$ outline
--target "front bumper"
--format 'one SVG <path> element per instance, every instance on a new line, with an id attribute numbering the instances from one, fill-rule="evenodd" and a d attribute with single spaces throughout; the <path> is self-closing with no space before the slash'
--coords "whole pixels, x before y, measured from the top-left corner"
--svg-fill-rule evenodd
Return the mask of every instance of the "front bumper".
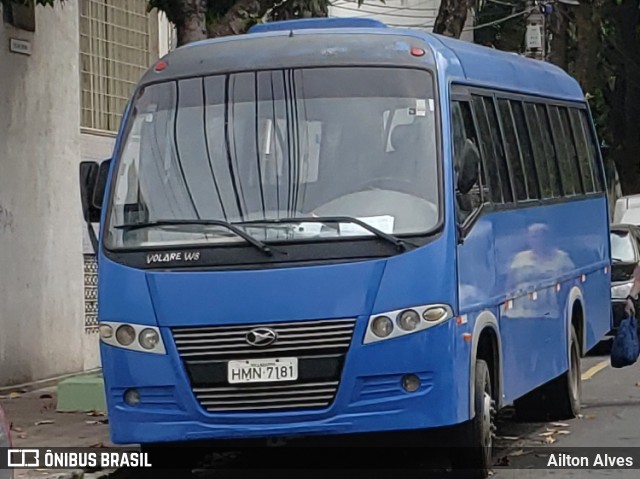
<path id="1" fill-rule="evenodd" d="M 361 345 L 367 318 L 359 318 L 345 362 L 335 400 L 324 409 L 264 412 L 208 412 L 200 405 L 192 391 L 188 376 L 167 327 L 161 330 L 168 354 L 158 355 L 125 350 L 103 344 L 101 348 L 112 442 L 118 444 L 147 444 L 169 442 L 240 439 L 317 435 L 333 435 L 433 428 L 458 424 L 469 419 L 470 344 L 461 339 L 463 331 L 452 321 L 412 335 L 368 345 Z M 420 388 L 409 394 L 401 386 L 403 374 L 416 374 L 420 379 Z M 139 390 L 140 402 L 136 407 L 124 403 L 124 394 L 130 387 Z"/>

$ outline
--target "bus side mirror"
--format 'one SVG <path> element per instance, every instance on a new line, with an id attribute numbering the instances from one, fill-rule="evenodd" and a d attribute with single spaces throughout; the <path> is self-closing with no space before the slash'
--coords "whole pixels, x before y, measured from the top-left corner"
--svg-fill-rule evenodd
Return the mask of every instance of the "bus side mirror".
<path id="1" fill-rule="evenodd" d="M 474 143 L 470 139 L 466 139 L 461 155 L 460 168 L 457 180 L 457 188 L 459 193 L 463 195 L 467 194 L 478 181 L 479 177 L 480 155 L 478 150 Z"/>
<path id="2" fill-rule="evenodd" d="M 79 169 L 81 198 L 84 220 L 90 223 L 100 222 L 102 203 L 106 186 L 110 164 L 110 160 L 106 160 L 99 164 L 93 161 L 89 161 L 81 162 Z"/>

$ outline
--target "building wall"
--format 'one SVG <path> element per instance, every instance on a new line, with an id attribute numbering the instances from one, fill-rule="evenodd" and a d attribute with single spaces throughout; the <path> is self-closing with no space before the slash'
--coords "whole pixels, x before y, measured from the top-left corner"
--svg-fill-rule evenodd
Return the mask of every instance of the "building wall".
<path id="1" fill-rule="evenodd" d="M 78 45 L 78 12 L 76 2 L 65 2 L 64 7 L 36 8 L 36 33 L 16 29 L 0 20 L 0 385 L 13 384 L 83 370 L 83 336 L 82 233 L 77 170 L 80 157 Z M 32 54 L 28 56 L 9 52 L 10 37 L 31 41 Z"/>
<path id="2" fill-rule="evenodd" d="M 414 28 L 431 32 L 434 26 L 441 0 L 388 0 L 384 2 L 375 0 L 366 2 L 359 6 L 356 0 L 336 0 L 329 9 L 329 17 L 354 17 L 375 18 L 390 26 L 404 28 Z M 461 39 L 468 41 L 473 41 L 473 16 L 470 11 Z"/>
<path id="3" fill-rule="evenodd" d="M 101 134 L 81 129 L 80 80 L 80 19 L 79 2 L 66 2 L 53 8 L 36 7 L 36 31 L 32 33 L 16 28 L 4 22 L 0 13 L 0 386 L 32 381 L 96 368 L 100 366 L 96 317 L 97 298 L 95 284 L 97 280 L 95 258 L 86 239 L 86 227 L 82 219 L 79 192 L 78 165 L 83 160 L 101 160 L 111 157 L 115 138 L 114 132 Z M 160 19 L 150 29 L 150 52 L 152 56 L 165 53 L 172 35 L 165 19 Z M 31 56 L 10 52 L 10 39 L 28 40 L 31 45 Z"/>

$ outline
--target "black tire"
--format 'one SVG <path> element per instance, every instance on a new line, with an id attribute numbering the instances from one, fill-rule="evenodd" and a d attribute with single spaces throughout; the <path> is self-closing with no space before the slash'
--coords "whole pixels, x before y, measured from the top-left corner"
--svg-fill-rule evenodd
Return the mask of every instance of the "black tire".
<path id="1" fill-rule="evenodd" d="M 557 420 L 573 419 L 579 414 L 581 406 L 581 379 L 580 348 L 576 331 L 572 325 L 571 329 L 570 352 L 570 362 L 568 371 L 519 399 L 514 402 L 517 418 L 522 421 L 531 422 L 543 422 Z"/>
<path id="2" fill-rule="evenodd" d="M 450 452 L 452 466 L 456 475 L 471 479 L 484 479 L 489 476 L 492 464 L 493 442 L 495 427 L 496 404 L 493 394 L 488 364 L 483 360 L 477 359 L 475 369 L 475 417 L 470 421 L 462 425 L 460 430 L 457 434 L 457 444 L 461 447 L 453 447 Z"/>

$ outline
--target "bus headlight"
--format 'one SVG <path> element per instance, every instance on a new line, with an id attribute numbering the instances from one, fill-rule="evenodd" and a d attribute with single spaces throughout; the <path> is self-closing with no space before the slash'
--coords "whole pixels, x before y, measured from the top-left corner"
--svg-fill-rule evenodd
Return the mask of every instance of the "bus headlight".
<path id="1" fill-rule="evenodd" d="M 132 344 L 135 340 L 136 334 L 135 336 L 135 331 L 133 327 L 127 324 L 118 327 L 116 331 L 116 339 L 119 344 L 126 347 Z"/>
<path id="2" fill-rule="evenodd" d="M 400 328 L 405 331 L 409 332 L 415 330 L 418 326 L 420 322 L 420 317 L 417 312 L 411 309 L 409 309 L 400 313 L 397 318 L 397 323 Z"/>
<path id="3" fill-rule="evenodd" d="M 389 336 L 393 331 L 393 324 L 389 317 L 385 316 L 377 316 L 371 324 L 371 330 L 375 336 L 381 338 L 385 338 Z"/>
<path id="4" fill-rule="evenodd" d="M 140 344 L 144 349 L 148 350 L 152 350 L 158 343 L 160 339 L 159 334 L 154 330 L 150 328 L 145 328 L 147 329 L 142 330 L 139 336 L 139 340 Z"/>
<path id="5" fill-rule="evenodd" d="M 113 335 L 113 328 L 108 324 L 101 324 L 99 327 L 100 338 L 104 339 L 108 339 L 112 337 Z"/>
<path id="6" fill-rule="evenodd" d="M 367 327 L 363 343 L 367 344 L 389 339 L 395 338 L 418 332 L 442 323 L 453 317 L 453 312 L 450 306 L 443 304 L 434 304 L 432 305 L 425 305 L 400 309 L 394 311 L 384 312 L 370 316 Z M 394 319 L 397 326 L 398 327 L 394 327 Z"/>
<path id="7" fill-rule="evenodd" d="M 162 338 L 160 331 L 157 327 L 127 323 L 105 322 L 101 322 L 99 326 L 100 336 L 100 340 L 106 344 L 123 349 L 147 353 L 160 354 L 166 354 L 166 350 Z"/>

